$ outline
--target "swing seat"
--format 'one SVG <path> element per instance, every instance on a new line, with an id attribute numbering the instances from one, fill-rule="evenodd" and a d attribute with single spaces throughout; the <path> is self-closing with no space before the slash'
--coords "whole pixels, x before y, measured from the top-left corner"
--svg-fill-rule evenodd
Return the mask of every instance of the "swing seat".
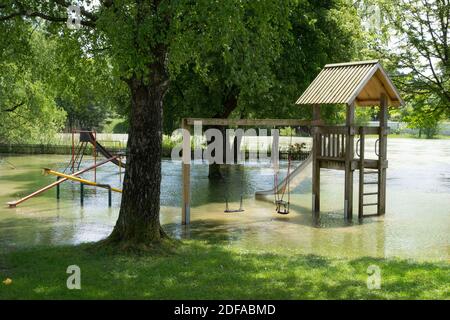
<path id="1" fill-rule="evenodd" d="M 234 210 L 227 209 L 223 211 L 226 213 L 238 213 L 246 211 L 243 209 L 238 209 Z"/>
<path id="2" fill-rule="evenodd" d="M 238 213 L 246 211 L 243 208 L 243 197 L 241 196 L 239 209 L 229 209 L 228 199 L 226 199 L 226 209 L 223 211 L 226 213 Z"/>
<path id="3" fill-rule="evenodd" d="M 290 203 L 283 200 L 277 200 L 276 202 L 275 200 L 276 207 L 276 211 L 278 214 L 285 215 L 289 214 L 289 205 Z"/>

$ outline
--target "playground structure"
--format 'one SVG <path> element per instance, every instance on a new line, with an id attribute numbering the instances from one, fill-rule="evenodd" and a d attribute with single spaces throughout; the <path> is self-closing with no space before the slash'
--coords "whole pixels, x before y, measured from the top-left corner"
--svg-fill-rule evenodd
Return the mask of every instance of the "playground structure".
<path id="1" fill-rule="evenodd" d="M 120 175 L 125 165 L 122 161 L 122 155 L 113 155 L 103 146 L 96 140 L 96 131 L 76 130 L 72 130 L 72 148 L 71 159 L 64 171 L 61 173 L 44 167 L 44 173 L 57 176 L 57 180 L 54 182 L 18 200 L 8 202 L 7 204 L 10 208 L 14 208 L 18 205 L 55 187 L 57 188 L 56 197 L 60 200 L 60 184 L 68 180 L 79 182 L 81 194 L 80 199 L 82 206 L 84 202 L 84 186 L 87 185 L 108 189 L 108 203 L 111 207 L 111 191 L 118 192 L 122 192 L 121 190 L 105 184 L 97 183 L 96 170 L 99 167 L 110 162 L 118 166 Z M 93 154 L 94 164 L 84 169 L 80 170 L 80 166 L 87 147 L 89 143 L 93 145 Z M 91 170 L 94 171 L 94 181 L 78 178 L 78 176 Z M 97 162 L 97 153 L 100 153 L 107 159 L 100 162 Z M 79 134 L 79 139 L 76 144 L 75 134 Z M 65 173 L 68 169 L 71 174 Z"/>
<path id="2" fill-rule="evenodd" d="M 191 139 L 190 130 L 196 123 L 200 123 L 204 126 L 226 126 L 249 127 L 256 127 L 260 126 L 265 127 L 278 127 L 283 126 L 296 127 L 309 126 L 317 123 L 314 121 L 306 120 L 284 119 L 230 119 L 208 118 L 184 118 L 182 121 L 182 128 L 185 129 L 183 139 L 183 150 L 190 150 L 190 143 Z M 183 191 L 182 194 L 182 224 L 186 225 L 190 224 L 190 171 L 191 161 L 189 153 L 183 153 L 182 170 Z M 286 178 L 278 184 L 275 184 L 274 189 L 278 190 L 274 193 L 283 193 L 289 185 L 291 179 L 298 175 L 301 170 L 294 170 L 292 173 L 288 174 Z M 280 198 L 276 206 L 280 205 L 279 213 L 283 214 L 288 208 L 288 203 L 281 199 Z M 242 212 L 242 198 L 241 198 L 239 210 L 229 210 L 227 202 L 225 212 Z M 272 150 L 278 150 L 278 139 L 273 139 L 273 143 Z M 286 207 L 283 209 L 280 207 L 282 206 Z"/>
<path id="3" fill-rule="evenodd" d="M 320 125 L 313 128 L 313 133 L 312 208 L 315 218 L 320 217 L 320 168 L 345 170 L 344 215 L 350 221 L 353 216 L 353 177 L 355 169 L 359 169 L 359 195 L 358 218 L 384 215 L 386 210 L 386 170 L 388 166 L 387 154 L 388 116 L 388 106 L 401 107 L 404 103 L 397 90 L 379 62 L 375 60 L 350 63 L 330 64 L 325 67 L 297 101 L 296 105 L 307 105 L 313 107 L 313 120 L 321 122 L 320 115 L 320 105 L 325 104 L 346 104 L 346 121 L 345 126 L 328 126 Z M 354 120 L 356 107 L 379 106 L 379 127 L 355 126 Z M 365 141 L 368 134 L 378 135 L 374 150 L 379 159 L 365 159 Z M 364 208 L 376 205 L 376 213 L 364 216 Z M 366 181 L 367 175 L 377 175 L 377 181 Z M 357 144 L 357 157 L 355 157 L 355 148 L 354 144 L 356 135 L 360 135 Z M 370 191 L 365 190 L 370 185 L 375 185 L 378 189 Z M 374 202 L 365 202 L 366 197 L 375 196 Z"/>
<path id="4" fill-rule="evenodd" d="M 93 147 L 93 151 L 94 165 L 97 160 L 97 153 L 101 153 L 104 157 L 108 159 L 112 159 L 111 162 L 120 167 L 125 167 L 124 163 L 121 161 L 120 157 L 115 157 L 103 146 L 97 141 L 97 135 L 96 131 L 78 130 L 72 130 L 71 139 L 72 146 L 71 150 L 72 152 L 71 159 L 67 167 L 64 171 L 70 168 L 72 173 L 79 169 L 81 163 L 86 150 L 88 144 L 91 144 Z M 77 143 L 75 138 L 76 134 L 79 134 L 79 139 Z M 94 168 L 94 180 L 96 180 L 96 168 Z"/>
<path id="5" fill-rule="evenodd" d="M 384 215 L 386 210 L 386 170 L 388 166 L 387 154 L 388 116 L 388 106 L 401 107 L 404 103 L 397 90 L 383 68 L 377 60 L 347 63 L 333 64 L 326 65 L 316 78 L 296 102 L 299 106 L 312 106 L 312 121 L 287 119 L 213 119 L 187 118 L 182 120 L 182 127 L 187 134 L 183 138 L 183 150 L 190 150 L 190 129 L 197 121 L 206 126 L 262 126 L 266 127 L 275 126 L 311 126 L 313 130 L 313 146 L 311 156 L 290 174 L 279 185 L 275 184 L 274 189 L 255 193 L 257 197 L 276 193 L 286 188 L 293 179 L 304 177 L 299 173 L 305 173 L 307 169 L 312 167 L 312 212 L 315 219 L 320 218 L 320 172 L 321 168 L 345 171 L 344 212 L 345 219 L 351 220 L 353 216 L 353 176 L 355 170 L 359 170 L 359 197 L 358 214 L 359 218 Z M 182 169 L 183 180 L 182 211 L 182 224 L 188 225 L 190 221 L 190 154 L 183 154 Z M 345 125 L 337 126 L 326 126 L 321 119 L 320 111 L 322 105 L 346 105 L 346 118 Z M 379 126 L 355 126 L 355 107 L 368 107 L 379 106 Z M 376 135 L 375 152 L 377 159 L 369 159 L 365 157 L 366 135 Z M 364 214 L 365 207 L 376 207 L 376 214 Z M 365 202 L 366 198 L 375 196 L 376 200 L 372 202 Z M 377 176 L 377 181 L 365 179 L 370 175 Z M 371 185 L 376 186 L 376 190 L 365 190 Z M 358 134 L 358 138 L 355 158 L 355 138 Z"/>

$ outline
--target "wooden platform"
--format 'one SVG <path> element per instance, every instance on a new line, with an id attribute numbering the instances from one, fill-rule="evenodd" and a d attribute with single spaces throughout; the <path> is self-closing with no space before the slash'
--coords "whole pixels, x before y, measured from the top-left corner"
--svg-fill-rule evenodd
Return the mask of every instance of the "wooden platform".
<path id="1" fill-rule="evenodd" d="M 321 157 L 316 158 L 320 164 L 320 168 L 330 169 L 337 170 L 345 170 L 345 159 L 343 158 Z M 362 167 L 365 169 L 378 169 L 381 167 L 381 169 L 388 169 L 388 161 L 386 160 L 382 161 L 381 166 L 378 165 L 380 161 L 375 159 L 364 159 L 364 164 Z M 352 170 L 356 170 L 361 168 L 360 162 L 359 158 L 354 160 L 352 160 L 351 167 Z"/>

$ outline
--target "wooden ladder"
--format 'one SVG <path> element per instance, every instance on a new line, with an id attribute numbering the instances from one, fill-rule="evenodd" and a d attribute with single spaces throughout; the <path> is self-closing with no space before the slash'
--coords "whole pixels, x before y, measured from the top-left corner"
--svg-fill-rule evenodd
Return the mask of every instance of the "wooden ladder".
<path id="1" fill-rule="evenodd" d="M 360 169 L 359 193 L 359 210 L 358 214 L 359 218 L 374 216 L 378 216 L 379 214 L 378 210 L 379 206 L 379 192 L 378 187 L 379 183 L 377 178 L 377 181 L 366 181 L 365 177 L 368 175 L 372 175 L 376 174 L 378 179 L 379 175 L 379 170 L 377 169 L 366 171 L 364 168 Z M 364 207 L 376 206 L 378 212 L 368 215 L 364 215 Z M 369 186 L 372 185 L 377 185 L 377 191 L 366 191 L 364 186 Z M 366 198 L 370 196 L 376 196 L 376 202 L 365 202 Z"/>
<path id="2" fill-rule="evenodd" d="M 360 148 L 356 148 L 360 159 L 359 162 L 359 204 L 358 217 L 361 219 L 365 217 L 375 216 L 379 216 L 379 212 L 380 202 L 379 204 L 380 196 L 379 182 L 380 180 L 380 168 L 376 169 L 366 170 L 364 163 L 365 159 L 365 134 L 364 129 L 365 128 L 361 127 L 360 132 L 360 138 L 358 142 Z M 364 215 L 364 208 L 372 206 L 376 206 L 376 213 Z M 366 191 L 364 186 L 369 186 L 372 185 L 377 185 L 377 191 Z M 377 174 L 377 181 L 366 181 L 366 176 Z M 365 198 L 369 196 L 376 196 L 376 202 L 365 202 Z"/>

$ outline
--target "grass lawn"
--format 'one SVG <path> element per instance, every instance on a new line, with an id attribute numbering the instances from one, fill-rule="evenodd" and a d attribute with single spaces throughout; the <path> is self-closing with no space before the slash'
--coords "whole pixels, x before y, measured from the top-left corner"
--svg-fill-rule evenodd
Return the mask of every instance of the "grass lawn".
<path id="1" fill-rule="evenodd" d="M 450 265 L 445 263 L 417 263 L 398 260 L 363 258 L 353 260 L 341 259 L 328 259 L 323 257 L 299 254 L 294 251 L 271 253 L 249 251 L 196 241 L 186 241 L 175 246 L 170 253 L 157 253 L 136 255 L 112 253 L 89 244 L 77 246 L 51 247 L 41 247 L 5 253 L 0 256 L 0 273 L 2 280 L 8 277 L 12 279 L 11 285 L 0 284 L 0 299 L 129 299 L 133 298 L 142 299 L 386 299 L 390 298 L 411 299 L 448 299 L 450 295 Z M 66 289 L 67 267 L 74 264 L 81 268 L 81 290 L 70 290 Z M 381 290 L 367 290 L 367 267 L 373 264 L 381 267 Z"/>

